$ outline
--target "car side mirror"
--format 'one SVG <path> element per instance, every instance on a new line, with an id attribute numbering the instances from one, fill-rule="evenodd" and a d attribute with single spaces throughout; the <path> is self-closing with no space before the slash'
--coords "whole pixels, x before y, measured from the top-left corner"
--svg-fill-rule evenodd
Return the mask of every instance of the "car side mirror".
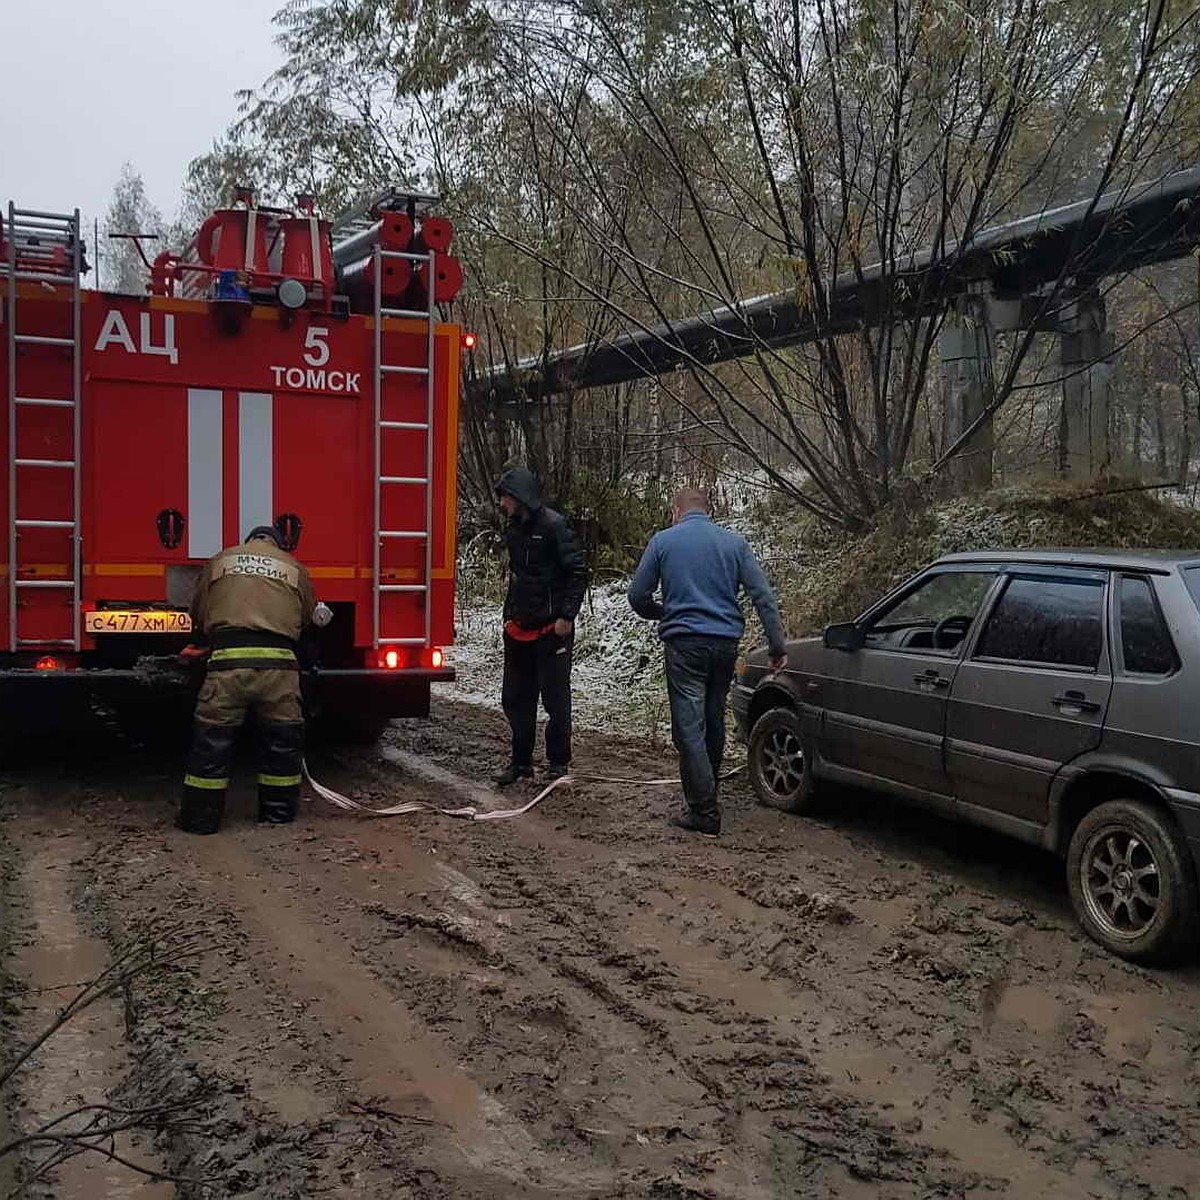
<path id="1" fill-rule="evenodd" d="M 854 622 L 845 622 L 828 625 L 825 629 L 823 639 L 826 648 L 850 652 L 856 651 L 863 646 L 865 641 L 863 632 Z"/>

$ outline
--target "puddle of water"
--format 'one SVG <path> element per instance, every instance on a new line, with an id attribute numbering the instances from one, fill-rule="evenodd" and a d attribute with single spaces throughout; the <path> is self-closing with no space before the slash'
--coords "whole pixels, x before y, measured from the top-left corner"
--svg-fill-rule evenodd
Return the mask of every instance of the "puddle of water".
<path id="1" fill-rule="evenodd" d="M 889 900 L 856 899 L 851 906 L 855 913 L 863 919 L 885 929 L 892 930 L 905 927 L 909 924 L 914 905 L 912 901 L 905 897 L 897 897 Z"/>
<path id="2" fill-rule="evenodd" d="M 1061 1000 L 1055 995 L 1040 986 L 1028 984 L 1006 986 L 995 1009 L 995 1020 L 1023 1024 L 1036 1033 L 1047 1034 L 1055 1030 L 1064 1016 L 1065 1008 Z"/>
<path id="3" fill-rule="evenodd" d="M 1050 1034 L 1076 1013 L 1083 1013 L 1099 1027 L 1104 1055 L 1115 1062 L 1133 1061 L 1164 1069 L 1169 1074 L 1181 1076 L 1180 1064 L 1186 1060 L 1185 1037 L 1169 1022 L 1167 1002 L 1158 993 L 1112 993 L 1082 997 L 1071 995 L 1061 997 L 1032 983 L 1007 986 L 1000 998 L 995 1015 L 998 1020 L 1022 1024 L 1037 1034 Z"/>
<path id="4" fill-rule="evenodd" d="M 1136 1061 L 1165 1068 L 1177 1075 L 1186 1059 L 1184 1040 L 1164 1019 L 1167 1005 L 1162 996 L 1154 993 L 1111 993 L 1090 998 L 1080 1004 L 1079 1008 L 1099 1026 L 1103 1033 L 1103 1044 L 1105 1055 L 1117 1061 Z"/>
<path id="5" fill-rule="evenodd" d="M 1034 1152 L 1023 1149 L 1007 1133 L 998 1115 L 981 1122 L 972 1119 L 966 1095 L 938 1096 L 938 1082 L 935 1070 L 888 1050 L 860 1047 L 852 1050 L 840 1049 L 823 1057 L 820 1065 L 833 1076 L 836 1089 L 875 1106 L 886 1106 L 890 1118 L 898 1122 L 917 1117 L 923 1124 L 914 1137 L 917 1142 L 950 1153 L 962 1168 L 1008 1182 L 1001 1195 L 1021 1200 L 1039 1196 L 1050 1197 L 1087 1196 L 1100 1180 L 1095 1164 L 1081 1159 L 1069 1173 L 1043 1163 Z"/>

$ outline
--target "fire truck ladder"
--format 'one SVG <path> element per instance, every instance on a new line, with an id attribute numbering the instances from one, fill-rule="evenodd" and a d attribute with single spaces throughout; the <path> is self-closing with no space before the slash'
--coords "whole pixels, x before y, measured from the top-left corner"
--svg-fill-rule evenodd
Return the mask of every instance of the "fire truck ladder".
<path id="1" fill-rule="evenodd" d="M 374 397 L 375 408 L 373 610 L 374 648 L 392 646 L 428 646 L 432 638 L 432 535 L 435 384 L 434 366 L 435 346 L 434 252 L 418 253 L 385 250 L 376 245 L 374 252 Z M 406 260 L 416 269 L 424 263 L 427 295 L 425 309 L 398 309 L 382 305 L 382 266 L 386 259 Z M 382 320 L 386 318 L 414 319 L 425 322 L 425 359 L 423 365 L 400 365 L 383 362 Z M 385 381 L 392 376 L 420 377 L 425 385 L 424 421 L 400 421 L 383 419 Z M 419 583 L 384 583 L 381 551 L 385 540 L 417 540 L 424 542 L 423 575 Z M 382 597 L 394 593 L 421 594 L 425 628 L 423 636 L 388 636 L 381 624 Z M 403 431 L 419 432 L 424 440 L 424 474 L 420 476 L 384 475 L 388 435 Z M 382 523 L 384 488 L 401 487 L 418 492 L 422 495 L 423 527 L 416 529 L 384 529 Z"/>
<path id="2" fill-rule="evenodd" d="M 80 278 L 83 268 L 79 210 L 69 215 L 18 209 L 10 201 L 6 226 L 7 254 L 3 269 L 8 279 L 6 325 L 8 364 L 8 569 L 9 635 L 11 648 L 68 648 L 77 652 L 81 646 L 81 403 L 82 315 Z M 71 450 L 68 457 L 34 458 L 21 456 L 18 438 L 22 412 L 35 408 L 71 409 Z M 18 302 L 21 283 L 71 287 L 69 336 L 47 336 L 23 332 L 24 306 Z M 21 578 L 19 552 L 23 529 L 61 530 L 69 535 L 69 578 Z M 71 616 L 69 638 L 23 637 L 20 616 L 23 594 L 32 589 L 55 589 L 68 593 Z M 69 516 L 21 515 L 22 482 L 30 472 L 67 471 L 71 473 Z M 69 352 L 72 361 L 70 390 L 46 387 L 40 391 L 59 391 L 59 395 L 26 395 L 19 386 L 19 363 L 44 349 Z"/>

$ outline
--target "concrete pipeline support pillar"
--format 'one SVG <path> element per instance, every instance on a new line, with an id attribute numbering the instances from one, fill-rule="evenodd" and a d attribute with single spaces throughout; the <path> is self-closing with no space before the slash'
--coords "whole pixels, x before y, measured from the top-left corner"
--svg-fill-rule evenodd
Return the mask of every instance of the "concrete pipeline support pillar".
<path id="1" fill-rule="evenodd" d="M 1059 471 L 1067 479 L 1091 479 L 1108 472 L 1111 467 L 1110 416 L 1114 337 L 1107 329 L 1104 301 L 1093 291 L 1079 296 L 1065 307 L 1060 318 L 1060 361 L 1062 377 L 1062 405 L 1059 430 Z"/>
<path id="2" fill-rule="evenodd" d="M 993 355 L 994 337 L 985 296 L 970 294 L 956 299 L 947 313 L 939 339 L 939 353 L 944 389 L 944 445 L 950 446 L 985 412 L 993 393 Z M 990 415 L 959 450 L 951 466 L 951 475 L 959 487 L 967 491 L 987 489 L 992 481 L 994 438 Z"/>

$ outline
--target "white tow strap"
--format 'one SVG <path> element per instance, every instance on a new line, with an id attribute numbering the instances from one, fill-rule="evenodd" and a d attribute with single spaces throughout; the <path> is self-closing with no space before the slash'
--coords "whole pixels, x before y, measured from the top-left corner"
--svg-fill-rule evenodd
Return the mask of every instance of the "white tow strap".
<path id="1" fill-rule="evenodd" d="M 527 813 L 558 788 L 568 786 L 577 781 L 612 783 L 644 786 L 659 786 L 676 784 L 679 780 L 675 777 L 651 779 L 584 775 L 566 775 L 555 779 L 524 805 L 516 808 L 497 810 L 482 810 L 474 806 L 447 808 L 423 801 L 412 801 L 380 809 L 372 808 L 320 783 L 313 778 L 304 760 L 302 767 L 304 777 L 317 795 L 342 809 L 379 817 L 399 816 L 420 812 L 432 812 L 450 817 L 474 821 L 490 821 L 514 818 Z M 721 776 L 722 781 L 739 773 L 744 767 L 737 767 Z"/>

